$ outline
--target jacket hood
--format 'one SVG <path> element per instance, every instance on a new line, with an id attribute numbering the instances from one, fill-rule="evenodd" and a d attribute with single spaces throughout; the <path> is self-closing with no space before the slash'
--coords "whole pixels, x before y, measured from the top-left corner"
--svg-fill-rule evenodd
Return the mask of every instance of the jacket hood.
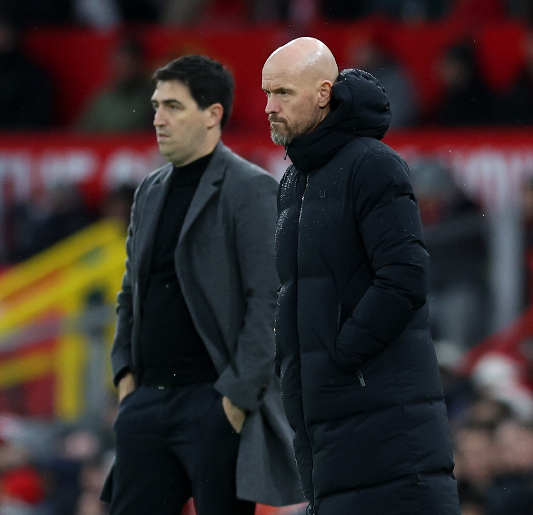
<path id="1" fill-rule="evenodd" d="M 338 76 L 332 88 L 331 111 L 321 123 L 310 133 L 296 137 L 287 147 L 287 154 L 298 169 L 308 171 L 323 165 L 329 161 L 342 147 L 355 138 L 363 136 L 382 139 L 388 129 L 391 116 L 390 105 L 384 89 L 377 79 L 370 74 L 358 69 L 345 69 Z"/>

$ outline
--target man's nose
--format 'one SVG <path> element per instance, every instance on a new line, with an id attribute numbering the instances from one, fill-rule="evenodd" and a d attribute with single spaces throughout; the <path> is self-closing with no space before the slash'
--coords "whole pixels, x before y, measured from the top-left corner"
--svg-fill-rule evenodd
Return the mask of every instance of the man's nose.
<path id="1" fill-rule="evenodd" d="M 278 113 L 279 111 L 279 106 L 277 102 L 271 97 L 269 98 L 268 98 L 266 106 L 265 111 L 267 114 Z"/>
<path id="2" fill-rule="evenodd" d="M 153 125 L 155 126 L 159 126 L 164 125 L 165 121 L 160 108 L 157 108 L 154 113 Z"/>

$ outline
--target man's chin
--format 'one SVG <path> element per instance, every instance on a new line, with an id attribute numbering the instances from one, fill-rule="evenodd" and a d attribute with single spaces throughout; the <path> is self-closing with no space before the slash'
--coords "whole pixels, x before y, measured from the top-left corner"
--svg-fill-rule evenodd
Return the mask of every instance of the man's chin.
<path id="1" fill-rule="evenodd" d="M 172 161 L 173 155 L 172 149 L 167 146 L 159 144 L 159 150 L 160 152 L 167 160 Z"/>
<path id="2" fill-rule="evenodd" d="M 272 129 L 271 130 L 270 134 L 272 141 L 277 145 L 287 146 L 292 140 L 292 138 L 287 134 L 282 134 Z"/>

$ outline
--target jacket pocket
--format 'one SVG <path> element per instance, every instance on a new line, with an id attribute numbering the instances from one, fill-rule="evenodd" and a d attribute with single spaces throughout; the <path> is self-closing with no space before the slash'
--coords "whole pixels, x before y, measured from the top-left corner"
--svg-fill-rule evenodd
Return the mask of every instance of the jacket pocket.
<path id="1" fill-rule="evenodd" d="M 338 308 L 337 331 L 335 343 L 335 347 L 337 346 L 339 335 L 345 322 L 349 319 L 352 315 L 351 311 L 348 305 L 344 304 L 340 304 Z M 366 383 L 360 366 L 355 372 L 361 386 L 361 387 L 365 387 Z M 339 362 L 338 357 L 336 360 L 338 365 L 344 370 L 347 370 Z M 353 371 L 349 371 L 350 374 L 354 373 Z"/>
<path id="2" fill-rule="evenodd" d="M 347 320 L 351 317 L 351 313 L 347 304 L 340 304 L 338 307 L 338 315 L 337 324 L 336 341 L 342 328 L 342 327 Z"/>

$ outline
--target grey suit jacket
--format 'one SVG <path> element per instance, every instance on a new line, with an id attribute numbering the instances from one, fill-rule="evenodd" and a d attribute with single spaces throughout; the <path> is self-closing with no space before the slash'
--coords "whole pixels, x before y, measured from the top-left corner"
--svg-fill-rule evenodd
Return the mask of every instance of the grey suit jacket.
<path id="1" fill-rule="evenodd" d="M 176 272 L 188 307 L 197 330 L 206 346 L 219 375 L 215 388 L 234 403 L 250 411 L 243 427 L 237 466 L 237 496 L 242 499 L 278 506 L 300 502 L 302 498 L 292 446 L 292 435 L 283 411 L 278 378 L 274 374 L 274 338 L 273 327 L 278 281 L 274 260 L 277 182 L 263 170 L 239 157 L 219 142 L 208 167 L 202 177 L 185 219 L 175 253 Z M 139 354 L 140 291 L 146 286 L 155 231 L 168 187 L 173 165 L 168 164 L 149 175 L 141 184 L 136 193 L 128 236 L 126 269 L 118 299 L 116 332 L 112 352 L 112 367 L 115 378 L 127 366 L 134 372 L 138 380 L 142 373 Z"/>

